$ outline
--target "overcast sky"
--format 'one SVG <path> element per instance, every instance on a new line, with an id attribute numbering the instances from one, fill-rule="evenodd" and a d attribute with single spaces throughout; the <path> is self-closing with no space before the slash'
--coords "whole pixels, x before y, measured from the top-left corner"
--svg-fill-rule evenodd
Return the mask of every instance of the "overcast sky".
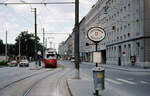
<path id="1" fill-rule="evenodd" d="M 37 8 L 37 21 L 38 33 L 41 33 L 44 26 L 46 33 L 50 32 L 55 32 L 60 33 L 58 32 L 67 33 L 71 33 L 74 26 L 74 5 L 45 5 L 47 6 L 41 5 L 11 5 L 3 6 L 5 5 L 0 5 L 0 39 L 2 39 L 5 44 L 5 38 L 6 28 L 8 31 L 8 43 L 15 43 L 15 39 L 18 35 L 20 32 L 28 30 L 27 31 L 30 33 L 34 33 L 34 14 L 35 13 L 31 12 L 31 8 Z M 88 13 L 91 8 L 93 4 L 95 4 L 97 0 L 80 0 L 80 20 Z M 52 40 L 54 46 L 57 48 L 59 43 L 66 40 L 68 36 L 69 35 L 58 35 L 54 34 L 56 35 L 46 35 L 47 39 L 48 37 L 53 37 L 53 39 L 48 39 L 48 46 L 50 46 L 49 44 Z M 74 2 L 74 0 L 24 0 L 26 2 L 69 2 Z M 22 0 L 0 0 L 0 4 L 2 2 L 19 2 L 24 1 Z M 38 35 L 41 39 L 41 43 L 42 41 L 42 34 L 38 34 Z"/>

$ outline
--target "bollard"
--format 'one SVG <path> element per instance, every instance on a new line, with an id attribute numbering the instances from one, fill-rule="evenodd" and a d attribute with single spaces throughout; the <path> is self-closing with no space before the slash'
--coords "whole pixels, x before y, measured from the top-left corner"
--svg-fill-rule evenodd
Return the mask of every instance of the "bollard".
<path id="1" fill-rule="evenodd" d="M 99 91 L 101 91 L 105 89 L 105 81 L 104 80 L 105 76 L 105 72 L 104 68 L 100 67 L 96 67 L 94 68 L 93 69 L 93 75 L 94 87 L 95 91 L 94 95 L 97 96 L 99 96 Z"/>

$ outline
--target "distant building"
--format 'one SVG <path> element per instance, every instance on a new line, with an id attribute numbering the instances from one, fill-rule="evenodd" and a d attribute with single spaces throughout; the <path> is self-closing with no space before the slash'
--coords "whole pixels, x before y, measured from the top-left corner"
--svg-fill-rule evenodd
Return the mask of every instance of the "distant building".
<path id="1" fill-rule="evenodd" d="M 73 47 L 72 43 L 73 45 L 72 35 L 69 35 L 69 36 L 66 41 L 63 42 L 59 45 L 58 54 L 60 54 L 63 59 L 70 59 L 68 58 L 72 57 L 73 53 L 72 55 L 73 51 Z"/>

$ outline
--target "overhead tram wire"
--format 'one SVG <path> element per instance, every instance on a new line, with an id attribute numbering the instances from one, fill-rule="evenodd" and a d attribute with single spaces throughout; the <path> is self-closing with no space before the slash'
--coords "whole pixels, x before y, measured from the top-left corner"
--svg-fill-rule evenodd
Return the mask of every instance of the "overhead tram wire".
<path id="1" fill-rule="evenodd" d="M 70 35 L 72 33 L 60 33 L 52 32 L 54 33 L 50 32 L 52 33 L 45 33 L 45 34 L 49 34 L 62 35 Z M 43 34 L 44 33 L 37 33 L 39 34 Z"/>
<path id="2" fill-rule="evenodd" d="M 17 2 L 10 2 L 6 3 L 0 3 L 0 5 L 6 5 L 4 6 L 11 5 L 17 5 L 21 4 L 19 5 L 30 4 L 34 4 L 39 5 L 44 4 L 42 5 L 54 4 L 54 5 L 57 4 L 75 4 L 75 2 L 30 2 L 32 3 L 24 2 L 25 3 Z"/>

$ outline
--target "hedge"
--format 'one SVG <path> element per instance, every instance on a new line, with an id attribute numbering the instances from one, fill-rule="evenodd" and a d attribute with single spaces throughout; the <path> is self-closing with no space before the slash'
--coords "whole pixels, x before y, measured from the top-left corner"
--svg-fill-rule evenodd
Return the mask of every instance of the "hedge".
<path id="1" fill-rule="evenodd" d="M 0 66 L 8 66 L 8 63 L 7 65 L 8 61 L 4 60 L 3 60 L 1 61 L 0 62 Z"/>

